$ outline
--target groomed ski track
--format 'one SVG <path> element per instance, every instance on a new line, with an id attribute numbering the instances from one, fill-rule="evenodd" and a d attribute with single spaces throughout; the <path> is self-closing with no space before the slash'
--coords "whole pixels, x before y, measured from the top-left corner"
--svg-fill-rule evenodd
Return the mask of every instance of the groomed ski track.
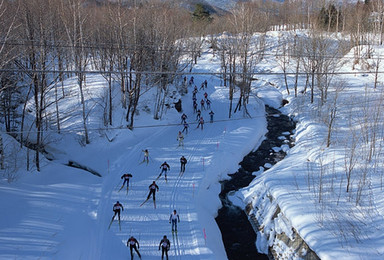
<path id="1" fill-rule="evenodd" d="M 259 145 L 266 131 L 264 103 L 252 95 L 247 108 L 252 118 L 245 118 L 242 110 L 228 119 L 228 90 L 218 78 L 196 74 L 195 81 L 197 88 L 206 78 L 208 82 L 208 92 L 214 113 L 214 123 L 209 122 L 209 111 L 201 111 L 205 121 L 204 130 L 198 129 L 192 109 L 192 88 L 182 99 L 183 111 L 188 115 L 189 133 L 184 135 L 184 148 L 178 147 L 177 134 L 183 127 L 179 123 L 181 114 L 172 108 L 166 111 L 161 120 L 156 121 L 142 107 L 135 121 L 137 126 L 152 125 L 131 130 L 124 128 L 96 131 L 101 123 L 99 113 L 90 113 L 91 143 L 83 147 L 79 145 L 75 130 L 81 117 L 81 107 L 75 95 L 61 106 L 71 111 L 66 126 L 69 131 L 57 137 L 58 143 L 48 147 L 54 156 L 53 162 L 44 160 L 43 172 L 26 172 L 19 181 L 2 186 L 0 193 L 4 199 L 0 204 L 4 210 L 0 227 L 0 259 L 55 260 L 81 259 L 90 260 L 129 259 L 130 252 L 125 243 L 132 234 L 139 240 L 142 259 L 160 259 L 161 253 L 157 248 L 161 239 L 166 234 L 172 243 L 169 253 L 170 259 L 201 259 L 224 260 L 226 256 L 220 232 L 215 221 L 217 210 L 222 205 L 218 196 L 221 190 L 219 181 L 227 177 L 228 173 L 236 172 L 244 156 Z M 156 196 L 157 209 L 154 209 L 152 199 L 139 208 L 148 195 L 148 187 L 160 172 L 160 166 L 166 160 L 171 167 L 166 184 L 163 175 L 157 182 L 160 189 Z M 194 68 L 194 72 L 220 72 L 220 59 L 205 51 Z M 100 74 L 87 77 L 88 101 L 104 92 L 106 81 Z M 121 214 L 121 232 L 116 218 L 108 231 L 108 226 L 113 215 L 112 206 L 118 199 L 125 207 Z M 180 216 L 177 236 L 173 239 L 168 217 L 175 208 Z M 69 160 L 74 160 L 101 173 L 102 179 L 80 169 L 66 166 Z M 123 182 L 120 178 L 125 173 L 132 173 L 128 195 L 125 189 L 118 192 Z M 68 79 L 65 83 L 68 92 L 78 93 L 77 79 Z M 188 161 L 185 173 L 180 176 L 180 158 L 183 154 Z M 143 149 L 149 149 L 150 162 L 139 164 L 143 159 Z M 143 102 L 151 106 L 153 98 L 147 96 Z M 202 99 L 204 91 L 197 93 L 198 101 Z M 235 93 L 233 104 L 238 101 L 238 93 Z M 94 106 L 94 100 L 89 105 Z"/>
<path id="2" fill-rule="evenodd" d="M 111 163 L 110 174 L 104 182 L 102 192 L 105 196 L 99 206 L 99 225 L 101 229 L 98 249 L 102 251 L 95 255 L 104 256 L 103 252 L 105 243 L 104 239 L 109 239 L 104 232 L 113 232 L 121 241 L 124 246 L 131 234 L 139 240 L 142 259 L 160 259 L 161 253 L 158 249 L 158 244 L 165 234 L 172 243 L 169 253 L 170 259 L 226 259 L 225 249 L 221 240 L 215 238 L 222 237 L 214 219 L 217 211 L 221 204 L 218 195 L 220 191 L 219 179 L 225 178 L 227 174 L 238 168 L 238 162 L 251 150 L 260 143 L 262 137 L 265 132 L 264 103 L 254 99 L 251 111 L 252 119 L 245 119 L 242 112 L 234 115 L 234 119 L 240 119 L 241 123 L 237 122 L 225 121 L 210 123 L 209 119 L 208 110 L 201 112 L 205 120 L 204 130 L 196 129 L 195 118 L 192 108 L 192 88 L 189 93 L 183 97 L 183 108 L 188 117 L 187 121 L 190 125 L 188 134 L 184 134 L 184 147 L 178 147 L 177 133 L 183 129 L 182 125 L 178 126 L 158 127 L 141 130 L 136 137 L 137 143 L 133 146 L 127 145 L 127 153 L 122 154 Z M 228 102 L 226 98 L 227 89 L 219 86 L 221 81 L 210 79 L 207 90 L 201 89 L 197 95 L 200 101 L 203 93 L 207 91 L 212 102 L 212 109 L 215 113 L 215 119 L 228 119 Z M 154 209 L 152 198 L 139 208 L 139 206 L 146 198 L 149 192 L 148 187 L 160 173 L 160 166 L 165 160 L 172 168 L 167 172 L 168 182 L 165 182 L 164 173 L 156 182 L 159 187 L 156 197 L 157 208 Z M 107 231 L 107 226 L 112 214 L 112 205 L 118 200 L 124 207 L 121 217 L 121 231 L 119 231 L 117 222 L 112 224 L 111 229 Z M 178 233 L 173 236 L 169 222 L 169 216 L 175 208 L 180 216 L 178 227 Z M 118 192 L 122 182 L 120 176 L 126 172 L 132 174 L 128 195 L 124 192 Z M 180 158 L 183 154 L 188 161 L 184 175 L 180 173 Z M 220 161 L 220 153 L 233 154 L 233 161 L 229 162 Z M 148 149 L 150 157 L 149 164 L 141 163 L 144 149 Z M 129 257 L 129 248 L 122 250 L 121 260 Z M 169 125 L 181 122 L 179 118 L 175 118 L 173 122 L 168 120 Z"/>

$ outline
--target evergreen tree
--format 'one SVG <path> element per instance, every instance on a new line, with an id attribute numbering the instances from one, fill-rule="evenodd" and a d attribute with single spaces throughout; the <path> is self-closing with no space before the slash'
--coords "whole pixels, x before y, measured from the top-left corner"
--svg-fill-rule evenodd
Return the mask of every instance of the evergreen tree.
<path id="1" fill-rule="evenodd" d="M 340 22 L 341 18 L 341 13 L 336 9 L 335 5 L 331 4 L 333 5 L 329 5 L 328 8 L 322 7 L 319 13 L 319 20 L 320 26 L 321 26 L 326 29 L 328 28 L 333 30 L 336 29 L 337 21 L 338 19 Z"/>
<path id="2" fill-rule="evenodd" d="M 192 15 L 193 20 L 197 21 L 210 22 L 213 20 L 213 19 L 210 14 L 208 10 L 207 10 L 203 4 L 196 4 L 195 7 L 195 9 Z"/>

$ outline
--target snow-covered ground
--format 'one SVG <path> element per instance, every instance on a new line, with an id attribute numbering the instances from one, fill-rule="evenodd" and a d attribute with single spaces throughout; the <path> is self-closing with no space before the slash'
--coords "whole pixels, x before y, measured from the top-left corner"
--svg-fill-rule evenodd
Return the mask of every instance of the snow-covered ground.
<path id="1" fill-rule="evenodd" d="M 187 114 L 190 125 L 189 133 L 185 134 L 184 147 L 178 147 L 177 134 L 182 128 L 180 114 L 174 108 L 168 109 L 162 121 L 154 121 L 151 113 L 144 112 L 146 104 L 151 108 L 154 92 L 149 90 L 142 98 L 142 106 L 133 131 L 126 128 L 104 131 L 96 130 L 102 126 L 97 106 L 93 108 L 89 122 L 91 144 L 82 147 L 77 134 L 81 128 L 80 106 L 75 79 L 65 81 L 67 96 L 59 105 L 61 110 L 68 111 L 68 116 L 61 126 L 62 134 L 58 135 L 51 131 L 46 134 L 52 141 L 46 149 L 55 156 L 53 161 L 44 160 L 41 172 L 26 172 L 26 150 L 18 151 L 20 167 L 15 181 L 8 183 L 2 177 L 0 189 L 2 211 L 0 225 L 0 259 L 126 259 L 130 253 L 125 243 L 132 234 L 139 240 L 141 253 L 144 259 L 159 259 L 158 245 L 163 235 L 167 235 L 172 243 L 170 255 L 174 259 L 225 259 L 226 255 L 219 230 L 214 219 L 221 204 L 218 195 L 220 188 L 219 180 L 236 171 L 242 158 L 259 143 L 266 130 L 263 102 L 253 97 L 249 109 L 252 119 L 245 119 L 242 112 L 234 115 L 233 120 L 228 120 L 228 92 L 215 77 L 195 76 L 195 82 L 199 88 L 202 81 L 208 79 L 208 92 L 215 120 L 223 121 L 210 123 L 207 110 L 202 112 L 205 121 L 204 130 L 198 129 L 192 107 L 192 88 L 183 98 L 183 110 Z M 105 80 L 100 76 L 94 75 L 87 78 L 87 106 L 91 107 L 101 100 L 106 86 Z M 160 166 L 166 160 L 171 168 L 166 183 L 163 175 L 157 182 L 160 189 L 156 197 L 156 210 L 151 200 L 139 207 L 148 194 L 148 187 L 160 172 Z M 219 63 L 208 54 L 199 61 L 196 71 L 217 70 Z M 117 200 L 125 206 L 121 218 L 121 231 L 116 220 L 108 231 L 108 225 L 113 214 L 112 207 Z M 170 214 L 176 208 L 181 220 L 177 238 L 172 239 L 171 226 L 168 221 Z M 101 174 L 101 178 L 79 169 L 65 166 L 70 160 L 87 167 Z M 118 191 L 122 183 L 121 176 L 125 173 L 131 173 L 130 189 Z M 179 160 L 183 154 L 187 159 L 186 171 L 181 177 Z M 143 149 L 149 149 L 150 162 L 139 164 L 143 159 Z M 116 113 L 114 120 L 119 127 L 125 115 Z M 7 147 L 15 141 L 3 134 Z M 204 93 L 201 89 L 196 96 L 200 102 Z"/>
<path id="2" fill-rule="evenodd" d="M 178 147 L 177 134 L 182 129 L 180 115 L 174 108 L 167 110 L 162 120 L 156 121 L 147 109 L 152 109 L 154 92 L 146 92 L 132 131 L 122 126 L 124 114 L 117 112 L 114 116 L 114 128 L 103 131 L 101 105 L 105 94 L 106 82 L 102 76 L 94 75 L 87 77 L 86 105 L 90 111 L 88 125 L 91 143 L 81 147 L 80 135 L 82 127 L 80 102 L 75 79 L 65 81 L 67 97 L 59 102 L 60 109 L 68 112 L 59 135 L 53 130 L 44 133 L 50 142 L 46 150 L 55 156 L 53 161 L 43 160 L 41 172 L 26 170 L 27 150 L 19 147 L 13 139 L 3 134 L 8 168 L 18 168 L 15 172 L 5 171 L 0 183 L 0 259 L 126 259 L 130 254 L 125 242 L 132 235 L 138 238 L 143 259 L 159 259 L 158 243 L 165 234 L 172 242 L 170 253 L 171 259 L 227 259 L 220 234 L 214 218 L 221 204 L 218 197 L 220 190 L 219 181 L 238 169 L 238 164 L 246 154 L 260 144 L 266 131 L 264 103 L 278 107 L 284 96 L 291 102 L 283 111 L 298 120 L 295 146 L 284 160 L 258 176 L 249 188 L 241 191 L 244 200 L 257 206 L 263 196 L 270 195 L 279 203 L 284 220 L 273 225 L 283 231 L 294 227 L 316 253 L 323 259 L 381 259 L 383 252 L 383 198 L 380 180 L 382 173 L 368 175 L 360 205 L 356 206 L 354 196 L 345 193 L 345 174 L 343 167 L 347 144 L 341 140 L 351 128 L 347 124 L 351 110 L 361 112 L 368 105 L 360 99 L 375 97 L 368 104 L 382 96 L 379 89 L 372 91 L 372 74 L 367 77 L 358 74 L 343 77 L 348 84 L 338 102 L 339 115 L 330 148 L 324 147 L 327 130 L 323 123 L 313 118 L 314 110 L 301 94 L 297 99 L 287 95 L 281 75 L 261 75 L 255 84 L 248 110 L 252 118 L 244 118 L 241 111 L 228 120 L 228 91 L 215 76 L 194 75 L 197 87 L 206 79 L 215 122 L 209 123 L 208 111 L 202 111 L 206 122 L 203 130 L 197 129 L 192 108 L 192 89 L 183 98 L 183 110 L 187 115 L 190 129 L 184 140 L 185 148 Z M 140 207 L 148 193 L 148 187 L 160 172 L 160 166 L 166 160 L 171 168 L 166 183 L 163 175 L 157 182 L 160 189 L 156 196 L 156 210 L 151 200 Z M 206 49 L 193 72 L 216 72 L 220 70 L 220 61 Z M 123 204 L 121 231 L 116 220 L 108 231 L 108 225 L 113 214 L 112 207 L 117 200 Z M 172 237 L 169 215 L 174 208 L 180 215 L 179 231 L 177 237 Z M 69 159 L 100 173 L 101 178 L 82 170 L 66 166 Z M 272 56 L 265 56 L 269 58 L 259 65 L 263 70 L 280 71 Z M 132 173 L 129 191 L 119 189 L 122 183 L 120 176 L 125 173 Z M 179 159 L 183 155 L 187 158 L 186 173 L 179 175 Z M 267 38 L 269 46 L 276 46 L 279 37 L 271 32 Z M 141 163 L 144 149 L 149 149 L 150 164 Z M 260 233 L 259 249 L 269 243 Z M 327 191 L 319 204 L 319 187 Z M 331 180 L 319 186 L 319 178 Z M 366 97 L 365 84 L 371 89 Z M 197 95 L 199 101 L 203 96 L 201 90 Z M 377 164 L 382 166 L 382 161 L 375 157 Z M 8 184 L 6 176 L 15 179 Z M 119 95 L 114 98 L 118 107 Z M 350 63 L 343 68 L 349 70 Z"/>
<path id="3" fill-rule="evenodd" d="M 293 239 L 294 228 L 321 259 L 384 259 L 384 242 L 383 165 L 383 129 L 383 108 L 384 94 L 382 73 L 378 75 L 378 87 L 374 88 L 374 73 L 366 73 L 374 68 L 378 57 L 383 56 L 383 48 L 379 46 L 362 46 L 362 52 L 373 58 L 360 61 L 355 67 L 354 74 L 341 74 L 334 76 L 333 82 L 339 82 L 330 88 L 328 100 L 322 107 L 318 98 L 313 104 L 309 104 L 309 95 L 300 95 L 296 98 L 289 96 L 282 87 L 284 83 L 282 79 L 274 75 L 262 76 L 262 80 L 276 83 L 291 102 L 281 110 L 292 116 L 297 122 L 294 147 L 288 151 L 287 157 L 272 168 L 258 176 L 249 187 L 238 192 L 238 196 L 243 197 L 246 203 L 250 203 L 260 211 L 255 213 L 264 229 L 259 234 L 258 244 L 260 251 L 266 252 L 268 246 L 282 244 L 273 240 L 274 234 L 282 232 Z M 347 61 L 336 71 L 350 73 L 353 69 L 353 50 L 345 55 Z M 328 126 L 333 111 L 337 111 L 333 123 L 329 148 L 327 146 Z M 295 259 L 297 254 L 287 249 L 282 255 L 290 259 Z M 281 211 L 277 218 L 273 220 L 270 214 L 274 214 L 278 205 Z M 276 69 L 268 59 L 266 67 Z M 350 185 L 347 193 L 347 176 L 350 176 Z M 271 32 L 269 40 L 273 40 L 275 34 Z"/>

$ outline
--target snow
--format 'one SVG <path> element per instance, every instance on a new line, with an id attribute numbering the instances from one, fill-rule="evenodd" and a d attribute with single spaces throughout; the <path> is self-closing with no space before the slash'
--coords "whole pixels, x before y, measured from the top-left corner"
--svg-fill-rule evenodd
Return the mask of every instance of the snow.
<path id="1" fill-rule="evenodd" d="M 196 86 L 207 78 L 209 95 L 214 113 L 214 123 L 209 123 L 208 111 L 202 111 L 206 122 L 203 130 L 195 129 L 191 89 L 183 98 L 183 107 L 191 127 L 184 140 L 185 148 L 178 147 L 177 134 L 181 129 L 179 113 L 173 108 L 168 109 L 161 120 L 153 120 L 153 90 L 146 91 L 135 120 L 135 128 L 130 130 L 124 126 L 124 114 L 118 106 L 119 96 L 115 96 L 116 104 L 113 127 L 106 129 L 102 122 L 103 101 L 107 84 L 102 76 L 94 74 L 87 77 L 86 94 L 86 107 L 90 112 L 88 122 L 91 144 L 83 145 L 80 98 L 77 94 L 76 78 L 65 80 L 66 97 L 58 104 L 66 117 L 61 126 L 62 134 L 55 133 L 54 125 L 45 133 L 48 144 L 47 151 L 53 155 L 53 160 L 42 159 L 40 173 L 33 166 L 33 154 L 22 148 L 9 136 L 2 134 L 7 154 L 6 167 L 0 180 L 0 207 L 2 211 L 0 219 L 0 259 L 125 259 L 130 255 L 125 243 L 132 234 L 138 239 L 143 259 L 157 259 L 161 256 L 157 247 L 163 235 L 167 235 L 172 244 L 169 254 L 171 259 L 227 259 L 219 230 L 214 219 L 221 204 L 218 196 L 221 187 L 219 182 L 238 169 L 238 164 L 247 153 L 257 148 L 267 131 L 264 104 L 279 108 L 283 97 L 291 102 L 281 110 L 297 120 L 297 129 L 294 135 L 296 145 L 291 149 L 286 145 L 273 149 L 285 151 L 287 155 L 284 160 L 274 165 L 267 164 L 253 175 L 257 176 L 250 186 L 231 196 L 236 205 L 252 203 L 256 217 L 262 220 L 263 230 L 258 232 L 257 248 L 263 253 L 273 244 L 279 245 L 281 255 L 290 250 L 279 241 L 273 241 L 273 234 L 283 232 L 290 236 L 293 227 L 321 259 L 382 259 L 384 252 L 383 220 L 384 198 L 380 184 L 382 165 L 379 155 L 374 157 L 380 170 L 375 173 L 369 172 L 360 203 L 355 205 L 356 196 L 345 193 L 345 155 L 351 142 L 346 138 L 349 131 L 355 130 L 357 137 L 361 134 L 358 121 L 354 121 L 351 111 L 361 116 L 382 94 L 380 89 L 372 90 L 373 74 L 365 77 L 358 73 L 340 77 L 348 84 L 341 94 L 335 129 L 330 147 L 325 147 L 327 126 L 313 115 L 315 106 L 303 101 L 307 96 L 301 95 L 297 98 L 287 94 L 280 75 L 261 75 L 255 84 L 248 108 L 252 118 L 244 118 L 241 111 L 228 120 L 228 92 L 218 77 L 202 75 L 194 75 Z M 156 196 L 156 210 L 151 199 L 140 208 L 148 193 L 148 187 L 160 172 L 159 166 L 165 161 L 171 166 L 167 183 L 162 176 L 157 182 L 160 188 Z M 202 54 L 192 72 L 220 71 L 219 59 L 207 51 Z M 117 200 L 123 204 L 124 210 L 121 215 L 121 232 L 116 220 L 108 231 L 108 225 L 113 214 L 112 207 Z M 173 238 L 168 220 L 173 209 L 177 209 L 181 220 L 177 237 Z M 273 56 L 267 56 L 259 65 L 260 71 L 279 71 Z M 122 182 L 120 176 L 128 171 L 132 176 L 129 192 L 124 189 L 118 192 Z M 100 173 L 102 177 L 66 165 L 71 160 Z M 267 35 L 268 46 L 275 46 L 280 36 L 275 32 Z M 179 175 L 179 159 L 183 155 L 187 158 L 186 173 Z M 143 158 L 142 149 L 149 149 L 150 162 L 139 164 Z M 325 198 L 319 199 L 320 177 L 324 179 Z M 281 211 L 276 220 L 271 219 L 278 205 Z M 350 71 L 351 64 L 345 63 L 340 70 Z M 30 156 L 31 171 L 27 171 L 26 157 Z M 352 186 L 355 192 L 358 177 Z M 382 151 L 378 149 L 377 154 L 382 156 Z M 384 50 L 377 48 L 379 55 Z M 203 97 L 200 90 L 198 100 Z"/>
<path id="2" fill-rule="evenodd" d="M 141 253 L 144 259 L 159 259 L 160 253 L 156 248 L 164 235 L 168 235 L 172 244 L 169 256 L 179 259 L 225 259 L 226 255 L 219 230 L 214 219 L 221 204 L 218 196 L 221 187 L 218 181 L 235 171 L 243 157 L 258 144 L 265 133 L 266 125 L 264 104 L 255 97 L 248 109 L 253 118 L 243 118 L 243 113 L 234 114 L 233 120 L 228 120 L 227 113 L 228 109 L 227 92 L 217 77 L 194 76 L 198 87 L 203 80 L 208 79 L 208 92 L 217 122 L 209 123 L 208 111 L 202 111 L 206 122 L 203 130 L 197 129 L 192 108 L 192 89 L 183 98 L 183 107 L 190 124 L 189 134 L 185 135 L 185 148 L 178 147 L 177 132 L 183 128 L 179 124 L 181 115 L 173 108 L 169 109 L 161 120 L 154 120 L 152 114 L 145 112 L 152 109 L 154 91 L 149 90 L 143 97 L 133 132 L 123 125 L 124 112 L 114 112 L 115 127 L 102 131 L 102 101 L 105 97 L 106 81 L 101 75 L 89 75 L 87 79 L 85 95 L 87 109 L 91 111 L 88 122 L 91 143 L 84 146 L 82 129 L 80 97 L 77 90 L 76 79 L 65 80 L 66 98 L 60 101 L 59 106 L 66 118 L 62 122 L 60 135 L 51 130 L 46 133 L 49 140 L 47 150 L 53 157 L 52 162 L 43 158 L 41 173 L 34 170 L 26 171 L 26 150 L 22 148 L 19 155 L 16 180 L 8 183 L 5 177 L 1 179 L 0 190 L 2 214 L 0 224 L 0 259 L 125 259 L 130 255 L 125 243 L 132 234 L 139 240 Z M 160 189 L 156 197 L 156 210 L 151 199 L 140 208 L 148 193 L 148 187 L 160 172 L 159 166 L 165 161 L 169 162 L 168 183 L 163 176 L 157 181 Z M 108 231 L 108 225 L 113 214 L 112 206 L 118 199 L 124 206 L 121 216 L 121 232 L 116 220 Z M 167 220 L 174 208 L 180 215 L 178 239 L 172 239 L 171 227 Z M 218 62 L 212 65 L 212 58 L 207 55 L 206 60 L 202 59 L 194 70 L 202 72 L 219 66 Z M 118 191 L 122 183 L 120 176 L 127 171 L 133 175 L 128 194 L 125 189 Z M 102 174 L 101 178 L 83 170 L 66 166 L 70 160 Z M 182 154 L 188 159 L 185 175 L 179 176 L 179 160 Z M 149 150 L 150 162 L 141 164 L 143 148 Z M 18 145 L 12 138 L 3 135 L 6 143 Z M 198 98 L 203 96 L 200 90 Z"/>

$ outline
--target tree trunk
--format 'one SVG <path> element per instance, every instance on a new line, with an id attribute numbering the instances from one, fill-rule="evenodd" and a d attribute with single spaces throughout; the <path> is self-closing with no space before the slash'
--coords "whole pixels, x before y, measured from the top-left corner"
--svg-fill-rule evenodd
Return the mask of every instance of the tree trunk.
<path id="1" fill-rule="evenodd" d="M 78 75 L 78 81 L 80 92 L 81 101 L 82 107 L 82 113 L 83 125 L 84 129 L 85 143 L 88 144 L 90 143 L 88 134 L 87 125 L 87 121 L 86 123 L 87 118 L 86 113 L 86 109 L 84 96 L 83 85 L 84 80 L 83 77 L 83 73 L 80 72 Z"/>

